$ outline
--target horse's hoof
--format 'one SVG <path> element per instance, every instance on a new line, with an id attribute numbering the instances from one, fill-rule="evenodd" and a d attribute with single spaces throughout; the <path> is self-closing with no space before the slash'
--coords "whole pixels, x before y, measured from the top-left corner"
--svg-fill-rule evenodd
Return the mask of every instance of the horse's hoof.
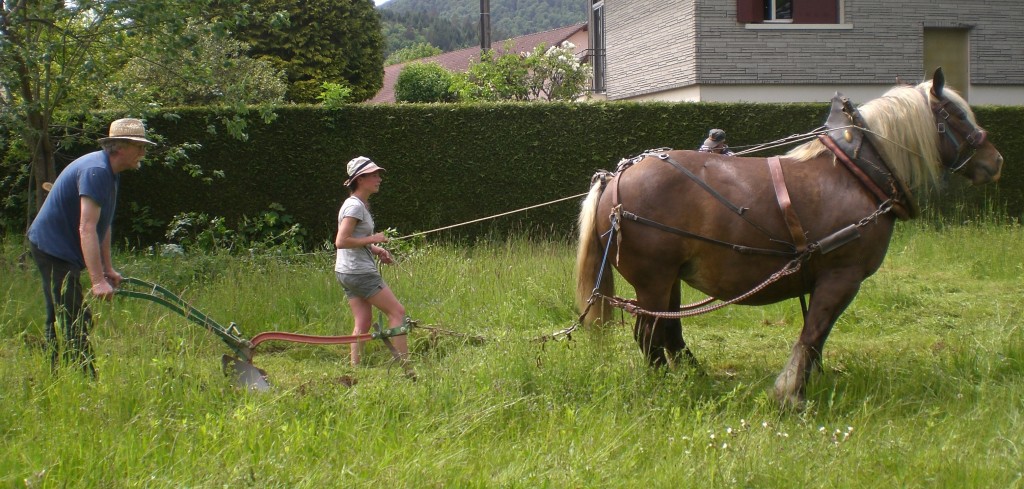
<path id="1" fill-rule="evenodd" d="M 801 412 L 805 410 L 806 406 L 806 400 L 802 395 L 785 392 L 781 392 L 777 390 L 774 393 L 777 401 L 781 409 Z"/>

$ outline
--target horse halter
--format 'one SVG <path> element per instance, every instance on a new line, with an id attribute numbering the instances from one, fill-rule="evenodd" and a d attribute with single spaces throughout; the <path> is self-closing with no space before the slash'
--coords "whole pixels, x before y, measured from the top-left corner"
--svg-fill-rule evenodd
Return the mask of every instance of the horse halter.
<path id="1" fill-rule="evenodd" d="M 936 122 L 937 132 L 945 138 L 955 148 L 956 156 L 953 162 L 949 164 L 942 162 L 951 173 L 956 173 L 963 169 L 987 140 L 987 132 L 971 123 L 964 110 L 944 97 L 940 100 L 936 96 L 930 103 Z"/>

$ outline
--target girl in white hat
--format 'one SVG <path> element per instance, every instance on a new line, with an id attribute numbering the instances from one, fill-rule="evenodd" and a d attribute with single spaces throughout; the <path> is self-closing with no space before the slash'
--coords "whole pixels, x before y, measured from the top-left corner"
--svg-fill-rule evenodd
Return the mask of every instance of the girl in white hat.
<path id="1" fill-rule="evenodd" d="M 348 179 L 344 182 L 352 194 L 342 203 L 338 218 L 338 229 L 335 241 L 337 252 L 335 270 L 337 278 L 343 287 L 355 320 L 354 335 L 366 334 L 370 329 L 372 318 L 372 307 L 376 307 L 387 315 L 389 328 L 402 326 L 406 320 L 405 309 L 382 278 L 374 259 L 378 257 L 383 264 L 393 264 L 393 258 L 389 251 L 379 245 L 388 241 L 384 233 L 374 233 L 374 222 L 368 207 L 369 196 L 378 193 L 384 169 L 367 157 L 359 156 L 347 163 Z M 404 360 L 408 356 L 408 348 L 405 336 L 396 336 L 391 339 Z M 362 343 L 351 344 L 351 363 L 354 367 L 360 363 Z"/>

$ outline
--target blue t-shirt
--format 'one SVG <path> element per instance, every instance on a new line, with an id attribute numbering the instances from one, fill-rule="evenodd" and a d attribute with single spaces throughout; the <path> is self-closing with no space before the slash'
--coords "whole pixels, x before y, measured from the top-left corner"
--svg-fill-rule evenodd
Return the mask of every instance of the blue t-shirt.
<path id="1" fill-rule="evenodd" d="M 101 244 L 110 229 L 115 212 L 119 182 L 119 176 L 113 172 L 107 154 L 101 150 L 79 157 L 62 171 L 56 180 L 51 191 L 29 229 L 28 238 L 40 250 L 50 255 L 85 268 L 79 229 L 81 217 L 81 197 L 89 197 L 102 209 L 96 231 Z"/>

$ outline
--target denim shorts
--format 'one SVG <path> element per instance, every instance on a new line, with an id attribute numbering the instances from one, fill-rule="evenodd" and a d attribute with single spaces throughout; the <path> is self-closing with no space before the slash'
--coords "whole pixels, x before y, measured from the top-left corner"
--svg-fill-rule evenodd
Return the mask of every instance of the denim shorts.
<path id="1" fill-rule="evenodd" d="M 386 285 L 381 275 L 375 273 L 355 274 L 351 274 L 336 272 L 336 276 L 339 282 L 343 287 L 346 297 L 350 299 L 355 298 L 367 299 L 384 289 Z"/>

